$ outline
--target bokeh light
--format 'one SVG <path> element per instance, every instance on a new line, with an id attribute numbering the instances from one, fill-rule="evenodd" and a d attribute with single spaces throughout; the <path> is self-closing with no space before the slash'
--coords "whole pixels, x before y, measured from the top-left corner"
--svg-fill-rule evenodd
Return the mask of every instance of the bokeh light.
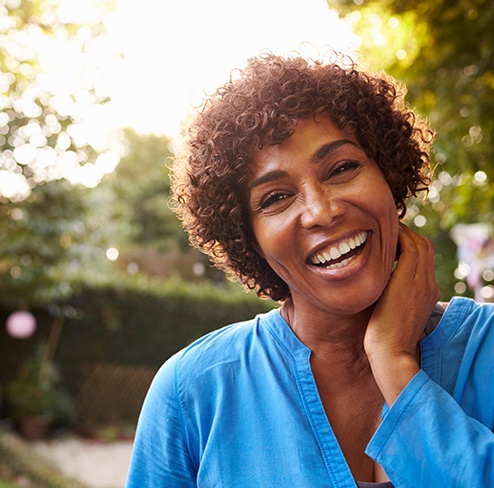
<path id="1" fill-rule="evenodd" d="M 34 333 L 36 329 L 36 320 L 34 316 L 29 312 L 25 311 L 16 311 L 11 314 L 7 317 L 6 324 L 6 329 L 8 333 L 11 337 L 18 338 L 27 338 L 31 337 Z"/>
<path id="2" fill-rule="evenodd" d="M 106 254 L 107 259 L 111 261 L 115 261 L 117 260 L 119 256 L 119 252 L 117 248 L 113 247 L 111 247 L 107 249 Z"/>

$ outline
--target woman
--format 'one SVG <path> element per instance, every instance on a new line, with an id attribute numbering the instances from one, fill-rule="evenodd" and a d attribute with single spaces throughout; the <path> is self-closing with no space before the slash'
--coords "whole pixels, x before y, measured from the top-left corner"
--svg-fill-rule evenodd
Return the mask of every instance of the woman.
<path id="1" fill-rule="evenodd" d="M 492 360 L 494 307 L 462 299 L 438 305 L 439 292 L 434 275 L 434 251 L 430 242 L 401 223 L 407 198 L 428 187 L 431 129 L 403 103 L 403 95 L 390 79 L 368 75 L 340 58 L 326 63 L 263 53 L 209 98 L 191 126 L 185 154 L 173 166 L 172 180 L 176 209 L 194 245 L 212 258 L 216 265 L 259 294 L 281 303 L 281 307 L 244 323 L 234 324 L 203 337 L 167 361 L 154 380 L 140 417 L 127 487 L 368 487 L 439 487 L 494 486 L 494 400 Z"/>

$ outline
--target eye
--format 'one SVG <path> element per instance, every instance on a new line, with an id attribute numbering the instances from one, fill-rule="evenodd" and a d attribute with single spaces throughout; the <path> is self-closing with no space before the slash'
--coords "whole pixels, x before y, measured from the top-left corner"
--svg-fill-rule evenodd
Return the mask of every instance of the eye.
<path id="1" fill-rule="evenodd" d="M 263 210 L 288 197 L 286 196 L 289 196 L 285 193 L 277 191 L 268 194 L 260 201 L 259 206 L 260 209 Z"/>
<path id="2" fill-rule="evenodd" d="M 331 171 L 328 178 L 336 177 L 345 175 L 361 167 L 361 162 L 353 160 L 348 160 L 337 164 L 335 168 Z"/>

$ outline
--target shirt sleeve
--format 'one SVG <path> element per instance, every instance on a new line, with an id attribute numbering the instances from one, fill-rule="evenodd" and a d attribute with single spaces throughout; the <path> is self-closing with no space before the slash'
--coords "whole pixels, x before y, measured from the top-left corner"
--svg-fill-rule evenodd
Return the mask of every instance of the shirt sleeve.
<path id="1" fill-rule="evenodd" d="M 466 414 L 451 395 L 435 383 L 421 370 L 409 383 L 385 415 L 382 422 L 367 447 L 366 454 L 381 464 L 395 486 L 418 486 L 462 488 L 468 486 L 479 488 L 494 487 L 494 434 L 490 429 Z"/>
<path id="2" fill-rule="evenodd" d="M 138 423 L 127 481 L 126 488 L 151 488 L 196 487 L 196 471 L 190 458 L 182 414 L 176 388 L 175 371 L 178 356 L 174 356 L 164 364 L 154 379 L 144 402 Z"/>

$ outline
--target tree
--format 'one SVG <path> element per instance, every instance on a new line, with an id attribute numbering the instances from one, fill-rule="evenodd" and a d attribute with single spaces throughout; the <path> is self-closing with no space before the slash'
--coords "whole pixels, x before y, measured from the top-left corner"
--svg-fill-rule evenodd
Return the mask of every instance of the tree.
<path id="1" fill-rule="evenodd" d="M 433 154 L 436 177 L 426 206 L 416 202 L 409 208 L 409 223 L 417 225 L 434 240 L 438 251 L 438 279 L 446 299 L 453 294 L 453 287 L 458 280 L 452 276 L 456 266 L 455 247 L 448 235 L 450 230 L 457 222 L 493 221 L 494 213 L 494 147 L 492 143 L 494 134 L 494 4 L 488 0 L 447 0 L 408 2 L 404 0 L 360 0 L 351 2 L 346 0 L 328 1 L 329 6 L 337 9 L 344 20 L 350 23 L 362 42 L 359 50 L 371 61 L 374 68 L 383 69 L 396 78 L 405 82 L 408 89 L 408 101 L 421 113 L 427 116 L 437 133 Z"/>
<path id="2" fill-rule="evenodd" d="M 127 151 L 120 161 L 114 172 L 106 176 L 100 186 L 113 194 L 113 210 L 117 219 L 122 219 L 127 223 L 130 230 L 127 234 L 127 241 L 122 243 L 119 265 L 133 271 L 141 270 L 145 274 L 163 277 L 173 274 L 177 274 L 186 279 L 208 278 L 223 281 L 223 275 L 207 267 L 207 260 L 189 246 L 187 236 L 175 214 L 168 206 L 168 198 L 170 188 L 167 163 L 171 162 L 172 152 L 170 148 L 171 141 L 167 136 L 146 135 L 138 134 L 131 129 L 126 129 L 124 139 Z"/>
<path id="3" fill-rule="evenodd" d="M 163 252 L 173 249 L 188 250 L 187 239 L 176 216 L 170 209 L 167 202 L 170 188 L 167 163 L 173 155 L 170 149 L 171 140 L 166 136 L 146 135 L 141 135 L 129 128 L 124 131 L 124 138 L 127 151 L 120 161 L 114 172 L 105 178 L 104 183 L 109 185 L 113 190 L 120 214 L 126 218 L 130 225 L 134 226 L 134 233 L 131 244 L 146 247 L 152 246 Z"/>
<path id="4" fill-rule="evenodd" d="M 72 294 L 73 281 L 90 265 L 94 271 L 105 267 L 107 260 L 105 254 L 106 249 L 121 232 L 117 228 L 121 223 L 113 220 L 110 213 L 112 209 L 110 197 L 107 192 L 79 187 L 73 187 L 66 181 L 59 180 L 39 183 L 32 191 L 29 196 L 20 202 L 6 202 L 0 206 L 0 285 L 1 290 L 0 303 L 9 308 L 27 308 L 35 306 L 44 306 L 63 300 Z"/>
<path id="5" fill-rule="evenodd" d="M 97 66 L 93 66 L 90 54 L 101 48 L 103 29 L 100 19 L 78 24 L 71 12 L 62 1 L 45 2 L 41 0 L 1 0 L 0 5 L 0 199 L 5 200 L 21 201 L 39 182 L 67 179 L 73 182 L 84 180 L 93 186 L 97 183 L 102 166 L 110 170 L 118 161 L 118 157 L 114 152 L 98 147 L 81 128 L 84 118 L 83 113 L 106 101 L 105 95 L 98 90 Z"/>
<path id="6" fill-rule="evenodd" d="M 106 101 L 105 94 L 100 92 L 98 71 L 99 63 L 115 54 L 105 41 L 102 16 L 109 3 L 100 1 L 91 18 L 78 19 L 75 2 L 31 0 L 0 0 L 0 283 L 3 287 L 1 300 L 5 305 L 23 307 L 51 303 L 70 294 L 72 277 L 91 260 L 101 269 L 107 263 L 105 249 L 118 241 L 126 230 L 112 218 L 111 195 L 103 189 L 90 189 L 79 186 L 95 187 L 104 173 L 113 169 L 119 160 L 118 154 L 87 131 L 86 116 Z M 105 56 L 95 58 L 95 52 L 103 52 Z"/>

